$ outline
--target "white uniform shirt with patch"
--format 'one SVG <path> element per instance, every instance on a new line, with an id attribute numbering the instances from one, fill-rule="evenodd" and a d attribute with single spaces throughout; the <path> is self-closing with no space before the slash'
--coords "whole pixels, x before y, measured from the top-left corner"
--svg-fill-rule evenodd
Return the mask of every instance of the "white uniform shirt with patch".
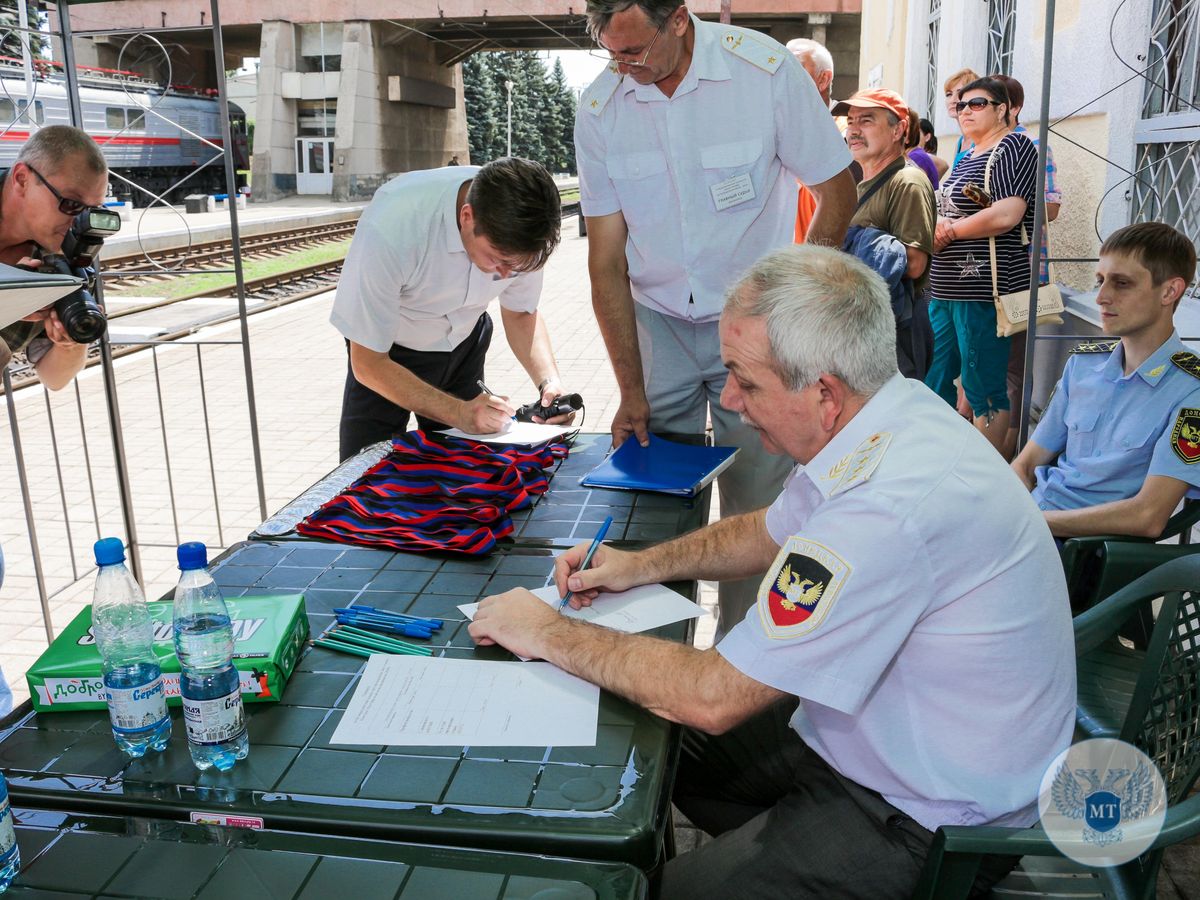
<path id="1" fill-rule="evenodd" d="M 501 278 L 482 271 L 469 260 L 458 228 L 456 202 L 458 188 L 477 173 L 480 167 L 454 166 L 402 174 L 379 189 L 359 220 L 338 285 L 330 321 L 348 339 L 376 352 L 388 352 L 394 343 L 418 351 L 450 351 L 468 337 L 490 302 L 498 297 L 503 308 L 532 313 L 537 307 L 543 279 L 541 271 Z"/>
<path id="2" fill-rule="evenodd" d="M 1043 771 L 1072 740 L 1076 694 L 1074 640 L 1062 565 L 1042 515 L 1019 480 L 977 431 L 923 385 L 895 375 L 807 466 L 797 467 L 767 514 L 768 531 L 782 549 L 760 588 L 758 603 L 717 648 L 722 655 L 745 675 L 802 699 L 791 725 L 808 745 L 842 775 L 876 792 L 923 826 L 990 823 L 1023 826 L 1037 820 L 1036 798 Z"/>
<path id="3" fill-rule="evenodd" d="M 700 322 L 718 319 L 727 286 L 764 253 L 793 242 L 797 199 L 796 177 L 811 185 L 831 179 L 850 164 L 851 156 L 812 80 L 788 50 L 763 34 L 734 26 L 703 22 L 692 15 L 696 35 L 691 66 L 670 99 L 656 85 L 641 85 L 607 68 L 582 95 L 574 128 L 583 213 L 590 217 L 622 212 L 629 230 L 626 251 L 634 300 L 665 314 Z"/>

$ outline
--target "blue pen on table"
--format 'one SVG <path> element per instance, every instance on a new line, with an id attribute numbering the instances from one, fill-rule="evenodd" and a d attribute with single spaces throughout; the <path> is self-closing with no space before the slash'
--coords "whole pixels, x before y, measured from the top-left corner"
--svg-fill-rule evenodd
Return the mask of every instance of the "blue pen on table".
<path id="1" fill-rule="evenodd" d="M 334 612 L 346 612 L 356 614 L 365 613 L 383 618 L 396 619 L 408 623 L 424 625 L 433 629 L 440 629 L 443 625 L 443 620 L 434 618 L 424 618 L 402 613 L 398 613 L 360 604 L 353 607 L 341 608 L 336 608 Z"/>
<path id="2" fill-rule="evenodd" d="M 584 559 L 578 571 L 582 571 L 588 568 L 595 553 L 605 537 L 613 521 L 612 516 L 607 516 L 589 547 Z M 560 611 L 566 607 L 573 595 L 573 591 L 569 590 L 560 603 L 559 608 Z"/>

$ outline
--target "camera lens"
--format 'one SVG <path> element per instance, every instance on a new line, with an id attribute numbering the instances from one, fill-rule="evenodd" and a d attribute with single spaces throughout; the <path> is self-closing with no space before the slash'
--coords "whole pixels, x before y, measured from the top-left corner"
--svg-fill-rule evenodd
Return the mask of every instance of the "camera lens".
<path id="1" fill-rule="evenodd" d="M 59 318 L 71 339 L 77 343 L 88 344 L 100 338 L 106 330 L 106 317 L 104 312 L 86 289 L 82 288 L 56 302 L 55 308 Z"/>

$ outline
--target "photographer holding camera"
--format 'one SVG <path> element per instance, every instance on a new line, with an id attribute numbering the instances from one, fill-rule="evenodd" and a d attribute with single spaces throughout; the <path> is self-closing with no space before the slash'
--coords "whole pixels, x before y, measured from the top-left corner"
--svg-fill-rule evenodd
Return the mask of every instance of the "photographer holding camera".
<path id="1" fill-rule="evenodd" d="M 70 126 L 56 125 L 41 128 L 26 141 L 12 168 L 0 176 L 0 262 L 35 269 L 42 267 L 40 255 L 58 253 L 78 214 L 103 203 L 108 181 L 107 164 L 98 145 L 85 132 Z M 42 382 L 50 391 L 65 387 L 85 364 L 87 344 L 74 341 L 52 305 L 0 329 L 0 367 L 7 364 L 13 353 L 24 351 Z"/>

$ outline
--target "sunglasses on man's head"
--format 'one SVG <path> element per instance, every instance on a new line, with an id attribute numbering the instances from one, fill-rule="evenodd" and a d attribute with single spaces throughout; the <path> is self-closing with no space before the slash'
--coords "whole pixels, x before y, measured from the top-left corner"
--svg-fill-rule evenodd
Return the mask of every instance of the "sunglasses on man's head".
<path id="1" fill-rule="evenodd" d="M 64 215 L 75 216 L 89 208 L 89 205 L 81 201 L 65 197 L 39 172 L 33 166 L 26 164 L 28 168 L 54 196 L 58 201 L 58 208 Z"/>
<path id="2" fill-rule="evenodd" d="M 981 97 L 976 97 L 966 101 L 959 101 L 954 104 L 956 112 L 962 112 L 968 107 L 974 111 L 981 111 L 990 105 L 1002 105 L 1001 101 L 996 101 Z"/>

